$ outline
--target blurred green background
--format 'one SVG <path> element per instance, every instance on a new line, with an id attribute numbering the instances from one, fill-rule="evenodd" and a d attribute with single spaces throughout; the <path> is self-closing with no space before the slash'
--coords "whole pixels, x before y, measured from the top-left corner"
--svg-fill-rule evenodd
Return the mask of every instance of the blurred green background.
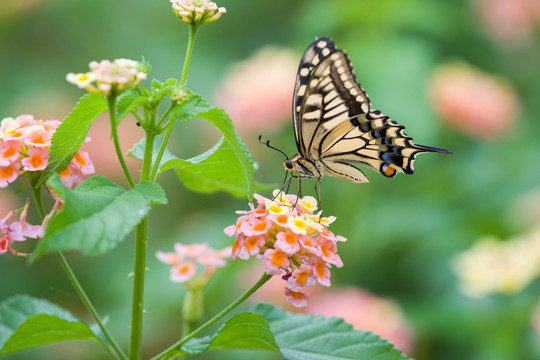
<path id="1" fill-rule="evenodd" d="M 338 216 L 333 231 L 350 239 L 339 247 L 345 267 L 332 270 L 332 288 L 357 287 L 398 303 L 413 336 L 410 354 L 418 360 L 487 360 L 540 359 L 540 334 L 534 331 L 533 311 L 539 300 L 540 281 L 534 281 L 520 293 L 473 299 L 461 294 L 451 264 L 454 255 L 470 247 L 481 235 L 493 235 L 504 239 L 527 232 L 532 227 L 540 225 L 539 217 L 524 223 L 517 200 L 540 187 L 540 121 L 540 45 L 537 22 L 528 11 L 517 12 L 526 18 L 515 23 L 532 22 L 530 33 L 501 34 L 486 26 L 481 13 L 503 0 L 470 1 L 466 0 L 304 0 L 244 1 L 222 0 L 217 3 L 228 10 L 218 22 L 203 27 L 198 34 L 187 86 L 213 102 L 217 88 L 233 64 L 244 60 L 265 45 L 277 45 L 294 50 L 299 60 L 304 49 L 318 36 L 329 36 L 348 53 L 360 82 L 370 96 L 373 105 L 403 125 L 417 143 L 449 149 L 455 155 L 425 154 L 416 161 L 416 174 L 388 179 L 366 169 L 370 184 L 355 185 L 339 179 L 325 178 L 322 187 L 325 214 Z M 37 118 L 63 118 L 83 93 L 65 81 L 65 73 L 86 71 L 88 61 L 123 57 L 151 62 L 151 78 L 162 80 L 180 75 L 188 28 L 172 14 L 169 1 L 114 0 L 73 1 L 63 0 L 1 0 L 0 5 L 0 118 L 30 113 Z M 168 267 L 155 259 L 155 251 L 172 251 L 174 242 L 208 242 L 217 249 L 233 243 L 221 230 L 235 221 L 234 210 L 247 208 L 247 202 L 222 193 L 210 195 L 189 193 L 172 173 L 160 179 L 170 203 L 151 212 L 144 340 L 146 357 L 154 354 L 178 338 L 183 287 L 168 280 Z M 441 120 L 430 103 L 429 82 L 439 64 L 459 60 L 480 71 L 495 75 L 511 86 L 519 102 L 519 115 L 501 133 L 488 140 Z M 132 236 L 108 255 L 90 259 L 69 253 L 70 262 L 100 312 L 123 345 L 128 343 L 133 245 Z M 7 253 L 0 258 L 0 300 L 21 292 L 55 301 L 85 320 L 90 320 L 54 256 L 43 258 L 31 266 Z M 239 261 L 219 271 L 208 288 L 207 314 L 213 314 L 236 298 L 254 280 L 242 275 L 253 268 Z M 219 136 L 210 127 L 196 120 L 177 126 L 171 148 L 179 157 L 188 158 L 208 149 Z M 257 181 L 279 185 L 283 177 L 282 156 L 257 143 L 258 132 L 242 134 L 258 164 Z M 8 359 L 49 358 L 104 358 L 107 354 L 93 344 L 72 343 L 11 355 Z M 276 132 L 263 135 L 292 156 L 296 151 L 290 119 Z M 205 354 L 196 358 L 276 358 L 266 353 L 230 352 Z M 122 143 L 127 149 L 143 135 L 129 118 L 122 123 L 127 134 Z M 93 142 L 108 140 L 107 120 L 103 118 L 92 135 Z M 12 196 L 17 184 L 1 190 L 8 202 L 22 205 L 27 194 Z M 92 153 L 98 172 L 123 182 L 114 168 L 98 167 L 99 154 Z M 307 180 L 303 191 L 310 193 L 313 185 Z M 521 7 L 530 1 L 507 1 Z M 20 250 L 33 248 L 31 239 Z"/>

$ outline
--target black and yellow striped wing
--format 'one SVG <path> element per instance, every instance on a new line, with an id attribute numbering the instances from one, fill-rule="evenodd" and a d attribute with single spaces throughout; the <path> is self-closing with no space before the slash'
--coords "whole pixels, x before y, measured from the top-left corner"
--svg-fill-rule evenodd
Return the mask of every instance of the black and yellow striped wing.
<path id="1" fill-rule="evenodd" d="M 325 37 L 317 40 L 308 47 L 301 60 L 296 81 L 293 104 L 295 138 L 300 156 L 318 165 L 321 172 L 355 182 L 367 182 L 365 175 L 352 164 L 357 164 L 367 166 L 388 177 L 392 177 L 399 172 L 410 174 L 414 172 L 413 162 L 418 154 L 424 152 L 440 152 L 449 153 L 446 150 L 414 144 L 411 139 L 403 132 L 404 128 L 377 110 L 371 110 L 370 99 L 357 80 L 347 55 L 342 51 L 337 49 L 331 39 Z"/>

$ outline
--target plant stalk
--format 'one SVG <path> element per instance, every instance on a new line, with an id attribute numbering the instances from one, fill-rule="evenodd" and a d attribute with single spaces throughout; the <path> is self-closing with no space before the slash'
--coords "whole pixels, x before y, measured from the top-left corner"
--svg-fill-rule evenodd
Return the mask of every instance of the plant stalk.
<path id="1" fill-rule="evenodd" d="M 137 225 L 136 232 L 136 238 L 135 257 L 133 277 L 134 279 L 132 298 L 131 327 L 129 355 L 129 360 L 138 360 L 140 356 L 142 340 L 143 318 L 144 283 L 145 279 L 147 245 L 148 225 L 148 215 Z M 141 175 L 141 181 L 145 181 L 149 180 L 151 167 L 155 134 L 148 131 L 145 146 L 145 150 Z"/>
<path id="2" fill-rule="evenodd" d="M 196 32 L 197 34 L 198 26 L 196 25 L 190 25 L 189 28 L 188 39 L 188 43 L 184 62 L 181 75 L 180 82 L 180 86 L 184 87 L 186 83 L 188 70 L 190 63 L 192 53 L 195 40 Z"/>
<path id="3" fill-rule="evenodd" d="M 263 274 L 256 284 L 248 290 L 236 300 L 212 318 L 195 330 L 188 335 L 183 337 L 183 338 L 160 354 L 152 358 L 152 360 L 157 360 L 168 359 L 174 356 L 181 351 L 181 346 L 212 325 L 221 319 L 240 304 L 244 301 L 250 296 L 272 277 L 271 275 Z"/>
<path id="4" fill-rule="evenodd" d="M 111 133 L 113 140 L 117 156 L 123 171 L 129 184 L 131 188 L 135 186 L 135 183 L 131 174 L 126 164 L 120 147 L 117 129 L 116 112 L 116 96 L 112 95 L 107 97 L 109 113 L 109 117 L 111 126 Z"/>

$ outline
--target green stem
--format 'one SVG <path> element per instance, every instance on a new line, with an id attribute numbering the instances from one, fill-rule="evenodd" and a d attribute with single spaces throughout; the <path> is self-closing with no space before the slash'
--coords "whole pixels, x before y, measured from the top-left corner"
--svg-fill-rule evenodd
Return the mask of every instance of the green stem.
<path id="1" fill-rule="evenodd" d="M 151 172 L 150 178 L 153 182 L 157 180 L 158 171 L 160 167 L 161 160 L 172 132 L 172 130 L 174 123 L 170 123 L 167 127 L 159 149 L 158 152 L 154 166 Z"/>
<path id="2" fill-rule="evenodd" d="M 147 236 L 148 234 L 148 215 L 137 225 L 136 234 L 135 259 L 133 276 L 134 280 L 132 299 L 131 328 L 130 338 L 129 359 L 136 360 L 140 358 L 142 339 L 144 287 L 146 264 Z M 150 174 L 154 142 L 156 134 L 148 131 L 147 135 L 141 175 L 141 181 L 145 181 L 150 179 Z"/>
<path id="3" fill-rule="evenodd" d="M 264 274 L 263 275 L 254 286 L 247 291 L 236 300 L 211 319 L 194 331 L 188 335 L 183 337 L 182 339 L 170 347 L 160 354 L 151 359 L 153 360 L 167 359 L 173 356 L 180 351 L 181 346 L 194 337 L 221 319 L 240 304 L 244 301 L 250 296 L 266 282 L 273 276 Z"/>
<path id="4" fill-rule="evenodd" d="M 188 39 L 188 43 L 184 62 L 180 80 L 180 86 L 185 86 L 187 77 L 187 74 L 191 58 L 194 43 L 196 34 L 198 27 L 197 25 L 190 25 L 189 30 Z"/>
<path id="5" fill-rule="evenodd" d="M 112 348 L 104 344 L 106 348 L 110 350 L 114 354 L 121 359 L 127 359 L 126 355 L 105 326 L 101 320 L 95 308 L 79 282 L 69 265 L 67 260 L 61 252 L 57 252 L 57 255 L 68 277 L 83 303 L 94 319 Z"/>
<path id="6" fill-rule="evenodd" d="M 83 303 L 98 325 L 111 347 L 102 342 L 105 347 L 114 354 L 121 359 L 127 359 L 127 357 L 106 327 L 105 326 L 92 303 L 69 265 L 66 258 L 61 252 L 57 252 L 57 255 L 68 277 Z M 32 183 L 32 188 L 35 201 L 42 219 L 46 216 L 42 200 L 41 191 L 41 187 L 36 188 L 34 183 Z"/>
<path id="7" fill-rule="evenodd" d="M 41 187 L 36 187 L 37 183 L 36 181 L 32 181 L 31 184 L 34 200 L 37 206 L 42 220 L 44 219 L 46 215 L 43 204 L 41 193 Z"/>
<path id="8" fill-rule="evenodd" d="M 172 102 L 167 110 L 160 119 L 157 123 L 156 127 L 160 128 L 162 124 L 169 114 L 174 108 L 176 103 Z"/>
<path id="9" fill-rule="evenodd" d="M 126 164 L 120 147 L 117 129 L 115 101 L 116 101 L 116 96 L 112 95 L 107 97 L 109 111 L 109 115 L 111 127 L 111 133 L 113 140 L 117 156 L 130 187 L 134 187 L 135 183 L 131 174 L 128 169 Z"/>

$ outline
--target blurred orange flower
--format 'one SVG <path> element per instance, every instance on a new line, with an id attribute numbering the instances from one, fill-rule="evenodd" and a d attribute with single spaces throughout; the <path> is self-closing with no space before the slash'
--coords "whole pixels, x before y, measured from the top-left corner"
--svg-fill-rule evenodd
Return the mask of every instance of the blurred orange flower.
<path id="1" fill-rule="evenodd" d="M 428 85 L 428 92 L 433 107 L 437 114 L 450 125 L 463 132 L 477 139 L 488 140 L 504 136 L 510 129 L 516 120 L 519 112 L 519 108 L 517 96 L 511 87 L 500 79 L 482 72 L 464 63 L 449 63 L 436 68 Z"/>
<path id="2" fill-rule="evenodd" d="M 474 0 L 474 6 L 480 18 L 480 23 L 488 35 L 503 44 L 514 46 L 517 44 L 529 42 L 533 38 L 536 27 L 540 19 L 540 1 L 536 0 Z"/>
<path id="3" fill-rule="evenodd" d="M 291 116 L 293 89 L 299 58 L 291 51 L 287 49 L 269 46 L 262 49 L 248 59 L 235 65 L 218 88 L 216 99 L 217 105 L 224 108 L 231 117 L 238 131 L 242 132 L 261 131 L 266 132 L 278 130 Z"/>

